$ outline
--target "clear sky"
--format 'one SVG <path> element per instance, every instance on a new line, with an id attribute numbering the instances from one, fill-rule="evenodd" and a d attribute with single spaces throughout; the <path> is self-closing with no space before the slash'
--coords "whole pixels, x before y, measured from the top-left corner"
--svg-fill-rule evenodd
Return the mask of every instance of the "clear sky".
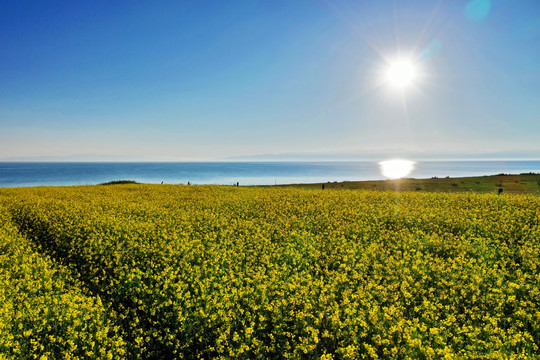
<path id="1" fill-rule="evenodd" d="M 284 154 L 281 159 L 306 156 L 316 158 L 381 159 L 389 157 L 422 158 L 517 158 L 540 159 L 540 0 L 510 0 L 280 1 L 0 1 L 0 159 L 169 160 L 206 160 L 266 154 Z M 413 59 L 418 75 L 412 85 L 397 90 L 384 80 L 388 64 L 400 58 Z"/>

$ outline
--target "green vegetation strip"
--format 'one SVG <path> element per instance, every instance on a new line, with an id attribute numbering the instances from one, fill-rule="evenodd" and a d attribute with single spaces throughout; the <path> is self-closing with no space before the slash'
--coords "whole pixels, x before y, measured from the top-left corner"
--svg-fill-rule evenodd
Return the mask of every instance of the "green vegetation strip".
<path id="1" fill-rule="evenodd" d="M 137 182 L 132 180 L 112 180 L 114 181 L 105 182 L 98 185 L 120 185 L 133 184 L 137 184 Z"/>
<path id="2" fill-rule="evenodd" d="M 442 178 L 416 179 L 412 178 L 407 178 L 391 180 L 354 181 L 307 184 L 278 185 L 284 187 L 291 187 L 311 189 L 322 189 L 324 184 L 324 189 L 354 189 L 396 191 L 448 192 L 464 192 L 487 193 L 498 194 L 500 188 L 503 194 L 540 194 L 540 174 L 534 173 L 516 175 L 503 174 L 488 176 L 453 178 L 448 177 Z"/>

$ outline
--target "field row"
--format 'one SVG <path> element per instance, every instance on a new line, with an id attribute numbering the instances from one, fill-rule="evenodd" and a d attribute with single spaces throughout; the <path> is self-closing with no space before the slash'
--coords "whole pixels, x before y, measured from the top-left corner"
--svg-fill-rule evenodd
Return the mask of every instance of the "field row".
<path id="1" fill-rule="evenodd" d="M 92 358 L 275 358 L 314 359 L 445 358 L 531 358 L 540 347 L 540 198 L 532 196 L 499 196 L 464 194 L 433 194 L 362 191 L 319 191 L 295 189 L 200 186 L 123 185 L 61 188 L 1 189 L 2 236 L 12 240 L 3 244 L 1 295 L 8 300 L 2 308 L 0 330 L 10 342 L 1 344 L 4 355 L 18 357 L 10 344 L 38 359 L 42 354 L 54 358 L 69 355 Z M 48 323 L 57 330 L 50 339 Z M 52 311 L 57 313 L 33 320 Z M 87 319 L 81 325 L 76 319 Z M 17 314 L 14 320 L 7 313 Z"/>
<path id="2" fill-rule="evenodd" d="M 125 345 L 111 322 L 104 306 L 98 298 L 87 295 L 81 291 L 80 284 L 67 270 L 56 264 L 47 257 L 36 253 L 26 239 L 20 236 L 16 228 L 10 222 L 4 208 L 0 209 L 0 359 L 40 358 L 51 359 L 84 358 L 89 355 L 96 358 L 111 359 L 121 357 L 125 354 Z"/>

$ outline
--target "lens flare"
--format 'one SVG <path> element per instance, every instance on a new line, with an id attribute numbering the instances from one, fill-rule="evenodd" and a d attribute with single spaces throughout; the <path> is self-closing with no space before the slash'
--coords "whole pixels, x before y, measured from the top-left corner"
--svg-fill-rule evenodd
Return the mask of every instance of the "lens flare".
<path id="1" fill-rule="evenodd" d="M 489 14 L 492 7 L 491 0 L 470 0 L 467 4 L 464 10 L 465 16 L 468 20 L 473 21 L 481 21 L 487 18 Z"/>
<path id="2" fill-rule="evenodd" d="M 392 160 L 388 160 L 380 162 L 379 163 L 381 170 L 382 175 L 388 178 L 392 179 L 396 179 L 404 177 L 410 174 L 414 169 L 415 161 L 396 159 Z"/>

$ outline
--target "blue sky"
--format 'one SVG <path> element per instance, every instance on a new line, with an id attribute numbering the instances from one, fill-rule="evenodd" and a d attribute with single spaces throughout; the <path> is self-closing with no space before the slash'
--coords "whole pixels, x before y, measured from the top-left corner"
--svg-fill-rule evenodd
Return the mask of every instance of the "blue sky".
<path id="1" fill-rule="evenodd" d="M 382 159 L 390 157 L 423 158 L 477 158 L 540 159 L 540 2 L 536 0 L 302 1 L 84 1 L 1 1 L 0 11 L 0 159 L 111 160 L 207 160 L 277 154 L 276 159 Z M 381 80 L 390 60 L 405 56 L 415 60 L 421 75 L 410 88 L 398 90 Z"/>

